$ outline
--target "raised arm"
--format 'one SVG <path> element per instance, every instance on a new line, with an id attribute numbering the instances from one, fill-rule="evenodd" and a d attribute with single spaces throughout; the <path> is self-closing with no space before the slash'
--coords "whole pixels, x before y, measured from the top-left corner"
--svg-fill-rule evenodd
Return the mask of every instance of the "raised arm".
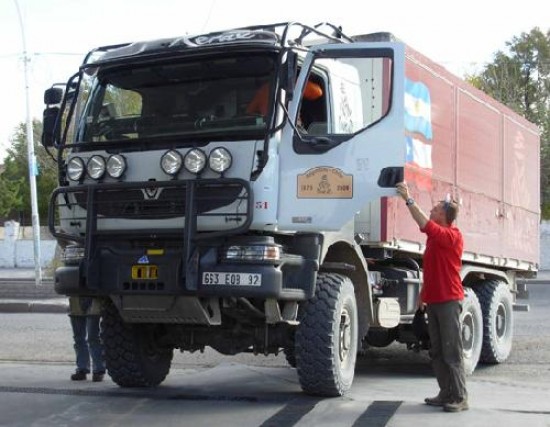
<path id="1" fill-rule="evenodd" d="M 413 198 L 411 198 L 407 184 L 405 182 L 401 182 L 396 185 L 397 192 L 405 201 L 408 208 L 413 218 L 422 230 L 424 228 L 429 220 L 429 218 L 415 202 Z"/>

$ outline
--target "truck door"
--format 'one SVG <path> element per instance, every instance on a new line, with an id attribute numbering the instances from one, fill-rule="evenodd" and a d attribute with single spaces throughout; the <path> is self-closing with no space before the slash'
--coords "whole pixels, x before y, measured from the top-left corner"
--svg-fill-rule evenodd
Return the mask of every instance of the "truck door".
<path id="1" fill-rule="evenodd" d="M 355 214 L 369 202 L 384 196 L 396 195 L 395 184 L 403 179 L 403 169 L 406 157 L 406 146 L 403 128 L 404 45 L 398 43 L 354 43 L 347 45 L 320 45 L 312 48 L 306 57 L 297 80 L 295 94 L 288 107 L 289 119 L 283 129 L 280 150 L 280 175 L 278 224 L 280 229 L 319 231 L 339 230 L 353 219 Z"/>

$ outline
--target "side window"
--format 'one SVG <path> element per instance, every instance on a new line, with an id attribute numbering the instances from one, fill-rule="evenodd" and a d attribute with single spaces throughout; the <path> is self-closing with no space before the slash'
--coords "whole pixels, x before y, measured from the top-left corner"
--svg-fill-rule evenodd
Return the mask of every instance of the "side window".
<path id="1" fill-rule="evenodd" d="M 318 74 L 310 73 L 302 95 L 297 121 L 297 127 L 300 132 L 315 135 L 322 135 L 327 133 L 328 112 L 327 107 L 327 96 L 326 83 L 322 76 Z"/>
<path id="2" fill-rule="evenodd" d="M 374 58 L 318 58 L 314 61 L 312 70 L 320 70 L 326 77 L 326 83 L 322 88 L 323 94 L 313 103 L 308 102 L 306 95 L 308 91 L 306 86 L 300 111 L 308 133 L 314 135 L 330 134 L 341 135 L 348 135 L 356 133 L 378 121 L 387 114 L 389 110 L 391 91 L 391 59 L 380 57 Z M 314 108 L 311 118 L 308 123 L 309 106 L 316 103 L 324 105 L 324 115 Z M 308 80 L 322 85 L 323 80 L 313 71 Z"/>
<path id="3" fill-rule="evenodd" d="M 61 129 L 64 129 L 66 124 L 68 124 L 66 143 L 70 143 L 76 140 L 75 136 L 78 132 L 77 128 L 83 124 L 79 122 L 79 118 L 82 117 L 82 113 L 85 109 L 89 99 L 94 77 L 93 73 L 84 72 L 81 77 L 81 80 L 76 101 L 75 110 L 70 123 L 62 123 Z M 66 116 L 62 119 L 65 120 Z"/>

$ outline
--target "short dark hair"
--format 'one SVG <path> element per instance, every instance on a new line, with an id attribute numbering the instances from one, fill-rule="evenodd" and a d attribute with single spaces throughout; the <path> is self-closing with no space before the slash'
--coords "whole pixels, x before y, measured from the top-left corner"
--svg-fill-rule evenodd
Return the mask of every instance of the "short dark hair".
<path id="1" fill-rule="evenodd" d="M 453 200 L 449 201 L 444 200 L 440 202 L 443 204 L 443 208 L 445 212 L 446 220 L 448 224 L 452 224 L 456 219 L 458 215 L 459 209 L 458 202 L 457 202 Z"/>

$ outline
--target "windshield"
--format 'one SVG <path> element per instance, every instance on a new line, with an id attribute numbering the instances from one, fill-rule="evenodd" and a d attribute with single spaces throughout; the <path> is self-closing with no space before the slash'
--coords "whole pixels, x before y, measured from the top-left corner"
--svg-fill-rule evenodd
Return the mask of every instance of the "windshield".
<path id="1" fill-rule="evenodd" d="M 205 135 L 228 139 L 246 135 L 255 138 L 261 138 L 265 133 L 268 121 L 267 114 L 275 68 L 275 55 L 255 55 L 194 59 L 193 61 L 132 65 L 122 65 L 99 69 L 93 82 L 77 140 L 83 142 L 119 141 L 124 142 L 145 138 L 160 138 Z"/>

